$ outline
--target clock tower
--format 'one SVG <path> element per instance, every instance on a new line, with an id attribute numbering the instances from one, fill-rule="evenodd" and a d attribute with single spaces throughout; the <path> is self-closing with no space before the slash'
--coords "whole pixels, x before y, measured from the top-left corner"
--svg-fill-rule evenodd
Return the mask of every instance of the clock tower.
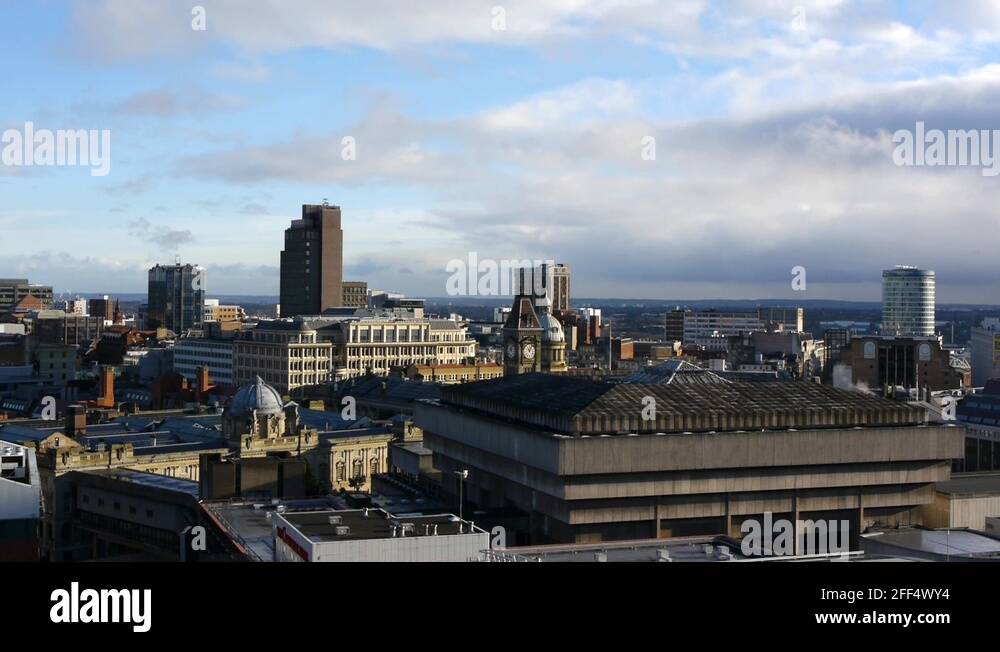
<path id="1" fill-rule="evenodd" d="M 503 356 L 505 377 L 526 373 L 539 372 L 541 368 L 541 349 L 543 330 L 534 308 L 532 296 L 521 294 L 515 297 L 511 312 L 503 328 Z"/>

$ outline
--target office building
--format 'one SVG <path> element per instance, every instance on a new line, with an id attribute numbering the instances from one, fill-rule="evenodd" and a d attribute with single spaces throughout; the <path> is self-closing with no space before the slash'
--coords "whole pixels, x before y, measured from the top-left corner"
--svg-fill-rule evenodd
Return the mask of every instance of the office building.
<path id="1" fill-rule="evenodd" d="M 317 315 L 330 308 L 339 307 L 343 302 L 343 236 L 340 207 L 324 205 L 303 205 L 301 219 L 295 220 L 285 231 L 285 241 L 280 260 L 280 294 L 281 316 Z"/>
<path id="2" fill-rule="evenodd" d="M 77 346 L 91 344 L 101 339 L 105 329 L 105 320 L 100 316 L 88 316 L 66 313 L 59 311 L 43 311 L 23 320 L 29 325 L 32 336 L 42 343 L 61 344 Z"/>
<path id="3" fill-rule="evenodd" d="M 76 379 L 77 355 L 78 347 L 74 345 L 45 343 L 39 343 L 33 349 L 32 356 L 39 378 L 49 386 L 60 388 L 64 387 L 71 381 Z"/>
<path id="4" fill-rule="evenodd" d="M 431 365 L 456 366 L 475 359 L 477 347 L 475 340 L 470 337 L 465 326 L 455 321 L 414 316 L 414 312 L 400 309 L 393 311 L 359 311 L 356 315 L 338 319 L 318 320 L 314 322 L 320 330 L 320 338 L 333 344 L 337 381 L 367 374 L 386 375 L 395 368 L 404 368 L 414 365 Z"/>
<path id="5" fill-rule="evenodd" d="M 341 306 L 360 308 L 367 307 L 368 303 L 368 293 L 367 282 L 361 281 L 344 281 L 342 285 L 343 291 Z"/>
<path id="6" fill-rule="evenodd" d="M 952 459 L 962 455 L 962 427 L 928 421 L 928 411 L 907 404 L 805 382 L 729 383 L 612 384 L 552 374 L 527 374 L 441 388 L 441 399 L 416 403 L 414 424 L 424 432 L 424 445 L 433 451 L 435 469 L 451 481 L 448 491 L 457 491 L 456 471 L 467 470 L 464 489 L 470 503 L 483 510 L 512 504 L 529 514 L 529 543 L 577 543 L 709 534 L 739 535 L 742 520 L 769 512 L 793 519 L 833 518 L 850 520 L 852 536 L 870 527 L 919 523 L 921 506 L 934 500 L 934 483 L 950 478 Z M 647 396 L 655 399 L 656 414 L 643 416 Z"/>
<path id="7" fill-rule="evenodd" d="M 16 307 L 29 297 L 37 300 L 39 304 L 38 309 L 51 309 L 53 304 L 53 290 L 51 286 L 46 286 L 29 283 L 28 279 L 18 278 L 20 279 L 0 279 L 0 314 L 14 312 Z"/>
<path id="8" fill-rule="evenodd" d="M 378 310 L 341 308 L 326 315 L 260 322 L 255 329 L 239 334 L 234 345 L 234 377 L 237 384 L 248 382 L 257 374 L 284 393 L 291 393 L 300 388 L 371 374 L 383 376 L 412 365 L 461 365 L 475 360 L 477 343 L 469 335 L 466 326 L 455 321 L 414 316 L 414 311 L 402 309 Z"/>
<path id="9" fill-rule="evenodd" d="M 989 379 L 1000 378 L 1000 318 L 986 318 L 979 327 L 974 327 L 971 332 L 971 351 L 972 383 L 973 387 L 983 387 Z"/>
<path id="10" fill-rule="evenodd" d="M 982 389 L 958 401 L 955 411 L 955 419 L 965 426 L 965 457 L 956 461 L 955 471 L 967 472 L 1000 471 L 1000 378 L 987 381 Z"/>
<path id="11" fill-rule="evenodd" d="M 881 333 L 887 335 L 914 336 L 931 336 L 935 334 L 935 272 L 908 266 L 898 266 L 893 269 L 883 270 L 882 295 L 882 318 Z"/>
<path id="12" fill-rule="evenodd" d="M 420 318 L 424 317 L 425 299 L 409 298 L 402 294 L 389 292 L 378 290 L 373 290 L 369 292 L 369 307 L 375 311 L 408 311 L 414 316 Z"/>
<path id="13" fill-rule="evenodd" d="M 202 327 L 204 320 L 204 309 L 206 286 L 206 271 L 200 266 L 177 263 L 173 265 L 157 265 L 148 271 L 148 311 L 146 321 L 146 329 L 165 328 L 179 335 L 189 329 Z"/>
<path id="14" fill-rule="evenodd" d="M 274 387 L 283 395 L 293 395 L 299 388 L 324 384 L 333 380 L 333 345 L 328 341 L 319 341 L 316 328 L 300 318 L 293 320 L 276 320 L 260 322 L 253 330 L 241 333 L 233 342 L 233 381 L 237 386 L 253 382 L 258 376 Z"/>
<path id="15" fill-rule="evenodd" d="M 804 312 L 802 308 L 791 308 L 760 308 L 750 311 L 691 310 L 678 308 L 665 314 L 665 338 L 669 341 L 680 341 L 687 346 L 699 346 L 714 349 L 725 350 L 727 337 L 759 331 L 778 330 L 793 332 L 803 332 Z"/>
<path id="16" fill-rule="evenodd" d="M 63 308 L 66 313 L 82 316 L 87 316 L 89 313 L 87 300 L 80 298 L 68 299 L 64 301 Z"/>
<path id="17" fill-rule="evenodd" d="M 194 382 L 198 377 L 198 367 L 205 367 L 212 382 L 219 384 L 234 385 L 233 359 L 234 351 L 234 339 L 228 338 L 199 337 L 194 334 L 178 338 L 173 348 L 173 371 Z"/>
<path id="18" fill-rule="evenodd" d="M 114 302 L 106 294 L 103 298 L 91 299 L 87 302 L 87 310 L 85 314 L 92 316 L 98 317 L 108 322 L 112 322 L 114 317 Z"/>
<path id="19" fill-rule="evenodd" d="M 771 331 L 780 330 L 799 333 L 804 330 L 804 309 L 800 307 L 760 307 L 755 310 L 757 317 L 762 324 L 765 330 Z"/>
<path id="20" fill-rule="evenodd" d="M 551 287 L 550 298 L 552 302 L 552 310 L 555 314 L 560 315 L 569 312 L 570 308 L 570 266 L 560 263 L 551 268 Z"/>
<path id="21" fill-rule="evenodd" d="M 247 318 L 245 310 L 240 305 L 222 305 L 218 299 L 206 299 L 204 306 L 204 322 L 239 322 Z"/>

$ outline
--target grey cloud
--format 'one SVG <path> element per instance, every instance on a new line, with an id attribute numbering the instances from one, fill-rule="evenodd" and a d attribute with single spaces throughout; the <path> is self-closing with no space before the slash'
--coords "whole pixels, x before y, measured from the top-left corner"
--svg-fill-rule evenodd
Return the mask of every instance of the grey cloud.
<path id="1" fill-rule="evenodd" d="M 129 234 L 132 236 L 153 244 L 165 250 L 176 251 L 181 245 L 194 243 L 195 239 L 193 233 L 189 230 L 179 230 L 161 226 L 153 226 L 145 217 L 128 222 Z"/>

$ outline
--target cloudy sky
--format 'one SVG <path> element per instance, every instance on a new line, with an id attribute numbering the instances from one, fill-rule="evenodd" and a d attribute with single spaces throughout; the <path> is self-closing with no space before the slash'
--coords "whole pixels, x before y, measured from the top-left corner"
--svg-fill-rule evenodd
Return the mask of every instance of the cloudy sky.
<path id="1" fill-rule="evenodd" d="M 69 292 L 143 292 L 147 266 L 176 257 L 207 266 L 212 294 L 277 294 L 282 231 L 305 203 L 330 202 L 344 207 L 346 277 L 419 296 L 444 296 L 450 259 L 552 259 L 572 265 L 577 297 L 878 299 L 880 269 L 907 263 L 937 270 L 940 302 L 1000 302 L 1000 180 L 969 167 L 897 167 L 891 134 L 923 120 L 929 129 L 1000 129 L 1000 2 L 601 0 L 202 0 L 205 30 L 193 28 L 202 15 L 194 2 L 118 0 L 5 2 L 0 23 L 1 129 L 111 129 L 111 174 L 95 178 L 85 168 L 0 167 L 0 276 L 24 276 Z M 806 292 L 793 292 L 791 269 L 806 267 Z M 341 157 L 346 136 L 356 143 L 356 160 Z"/>

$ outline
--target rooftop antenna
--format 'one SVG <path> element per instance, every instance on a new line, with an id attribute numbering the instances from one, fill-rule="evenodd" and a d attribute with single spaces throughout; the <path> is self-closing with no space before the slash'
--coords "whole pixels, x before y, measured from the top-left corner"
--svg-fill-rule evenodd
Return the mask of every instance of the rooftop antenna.
<path id="1" fill-rule="evenodd" d="M 329 206 L 328 198 L 323 198 L 323 206 Z"/>
<path id="2" fill-rule="evenodd" d="M 175 254 L 175 263 L 176 265 L 180 265 L 181 261 L 181 258 L 179 254 Z"/>

